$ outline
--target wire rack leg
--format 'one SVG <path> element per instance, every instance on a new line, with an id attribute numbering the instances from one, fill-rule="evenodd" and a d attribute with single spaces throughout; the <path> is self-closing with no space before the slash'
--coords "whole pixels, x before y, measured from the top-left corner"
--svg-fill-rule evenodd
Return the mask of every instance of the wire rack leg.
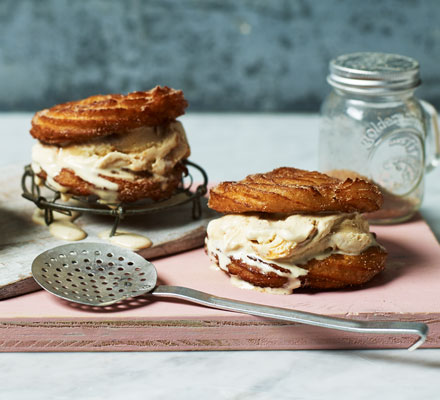
<path id="1" fill-rule="evenodd" d="M 52 209 L 46 207 L 45 209 L 44 207 L 44 218 L 46 225 L 50 225 L 53 221 L 54 220 L 53 211 Z"/>
<path id="2" fill-rule="evenodd" d="M 115 221 L 114 222 L 109 236 L 112 237 L 114 236 L 116 232 L 120 222 L 121 218 L 121 217 L 118 213 L 115 217 Z"/>
<path id="3" fill-rule="evenodd" d="M 199 219 L 201 216 L 201 207 L 200 196 L 199 198 L 198 196 L 193 199 L 192 214 L 193 219 Z"/>

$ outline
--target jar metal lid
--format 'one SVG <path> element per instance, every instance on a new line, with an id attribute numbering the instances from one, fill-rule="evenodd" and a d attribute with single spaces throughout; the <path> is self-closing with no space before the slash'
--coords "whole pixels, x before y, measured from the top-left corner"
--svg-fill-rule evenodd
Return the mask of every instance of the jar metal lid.
<path id="1" fill-rule="evenodd" d="M 329 65 L 330 73 L 327 78 L 328 83 L 334 87 L 351 92 L 362 94 L 387 94 L 415 88 L 420 85 L 419 64 L 415 59 L 403 55 L 372 52 L 361 52 L 342 55 L 332 60 Z"/>

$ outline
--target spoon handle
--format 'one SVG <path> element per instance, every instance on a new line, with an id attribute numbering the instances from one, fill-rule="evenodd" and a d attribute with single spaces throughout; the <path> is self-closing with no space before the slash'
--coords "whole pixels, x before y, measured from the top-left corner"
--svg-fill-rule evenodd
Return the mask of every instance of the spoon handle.
<path id="1" fill-rule="evenodd" d="M 171 297 L 185 300 L 213 308 L 259 316 L 269 318 L 305 324 L 344 331 L 360 333 L 407 335 L 418 335 L 419 339 L 412 345 L 407 350 L 414 350 L 425 342 L 428 332 L 428 327 L 425 323 L 413 322 L 387 321 L 361 321 L 338 318 L 305 312 L 239 301 L 216 296 L 207 293 L 184 287 L 162 285 L 155 288 L 150 294 L 162 297 Z"/>

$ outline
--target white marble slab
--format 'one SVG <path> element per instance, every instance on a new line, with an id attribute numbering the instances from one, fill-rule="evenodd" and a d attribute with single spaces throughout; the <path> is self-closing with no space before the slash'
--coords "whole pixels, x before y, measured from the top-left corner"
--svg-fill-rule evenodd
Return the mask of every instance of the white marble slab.
<path id="1" fill-rule="evenodd" d="M 412 353 L 402 350 L 377 350 L 373 351 L 264 351 L 244 352 L 100 353 L 4 354 L 0 355 L 0 399 L 14 400 L 29 399 L 128 399 L 150 398 L 155 399 L 250 399 L 254 400 L 273 399 L 395 399 L 439 399 L 440 350 L 418 350 Z M 213 180 L 238 179 L 249 173 L 262 171 L 283 165 L 312 169 L 317 167 L 318 120 L 316 115 L 190 114 L 182 118 L 188 134 L 192 149 L 191 159 L 205 167 Z M 0 115 L 0 130 L 5 150 L 1 151 L 0 164 L 5 165 L 15 162 L 28 163 L 31 143 L 27 131 L 31 115 Z M 436 234 L 440 238 L 440 168 L 427 176 L 427 188 L 422 213 Z"/>
<path id="2" fill-rule="evenodd" d="M 382 350 L 384 351 L 272 351 L 147 353 L 92 353 L 2 354 L 0 366 L 1 383 L 0 398 L 7 400 L 66 400 L 75 399 L 100 400 L 177 399 L 181 400 L 208 399 L 266 400 L 315 399 L 362 400 L 381 399 L 394 400 L 416 399 L 431 400 L 438 399 L 438 380 L 440 363 L 438 350 L 420 350 L 415 352 Z"/>

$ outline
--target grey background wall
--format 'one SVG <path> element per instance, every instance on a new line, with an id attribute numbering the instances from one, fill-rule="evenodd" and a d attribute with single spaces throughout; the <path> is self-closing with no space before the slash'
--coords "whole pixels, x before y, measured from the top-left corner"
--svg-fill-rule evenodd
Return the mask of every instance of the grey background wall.
<path id="1" fill-rule="evenodd" d="M 329 60 L 339 54 L 356 51 L 380 51 L 400 53 L 414 57 L 420 61 L 423 83 L 417 94 L 440 107 L 440 1 L 436 0 L 241 0 L 125 0 L 0 0 L 0 110 L 35 110 L 61 102 L 100 93 L 146 90 L 160 83 L 183 89 L 193 111 L 317 111 L 328 89 L 325 79 Z"/>

